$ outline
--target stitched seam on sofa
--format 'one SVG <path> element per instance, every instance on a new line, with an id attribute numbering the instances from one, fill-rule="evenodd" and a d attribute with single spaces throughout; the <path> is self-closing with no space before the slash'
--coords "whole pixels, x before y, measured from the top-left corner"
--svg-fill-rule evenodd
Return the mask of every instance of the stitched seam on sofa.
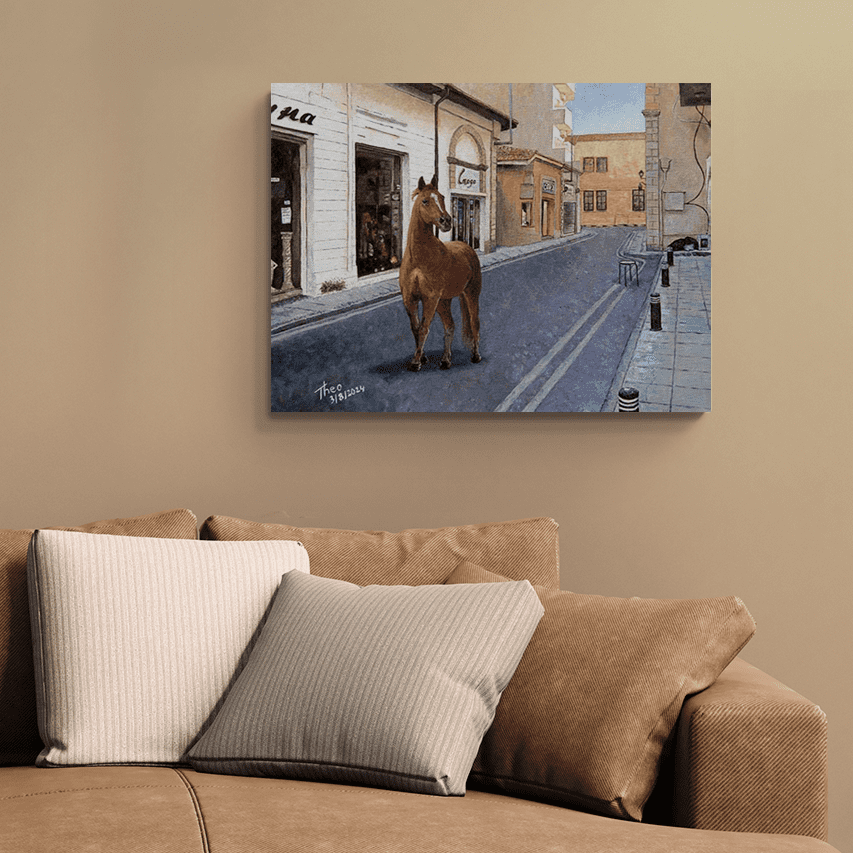
<path id="1" fill-rule="evenodd" d="M 192 802 L 198 825 L 201 844 L 204 853 L 210 853 L 210 847 L 205 824 L 199 800 L 194 789 L 184 773 L 177 769 L 173 769 L 186 788 Z"/>
<path id="2" fill-rule="evenodd" d="M 287 766 L 335 768 L 346 771 L 351 770 L 355 771 L 429 782 L 437 781 L 434 776 L 421 775 L 412 773 L 354 764 L 343 764 L 339 762 L 327 761 L 315 761 L 299 759 L 256 757 L 252 758 L 248 757 L 197 757 L 193 759 L 196 764 L 212 764 L 219 765 L 224 763 Z"/>
<path id="3" fill-rule="evenodd" d="M 43 796 L 58 794 L 63 794 L 109 790 L 131 790 L 154 789 L 174 789 L 178 786 L 170 785 L 124 785 L 120 786 L 112 785 L 95 786 L 80 788 L 58 789 L 53 789 L 46 791 L 39 791 L 0 797 L 0 801 L 12 800 L 24 798 Z"/>
<path id="4" fill-rule="evenodd" d="M 736 605 L 720 628 L 713 636 L 709 638 L 705 646 L 694 658 L 690 666 L 685 668 L 688 672 L 680 682 L 672 699 L 657 718 L 642 747 L 639 752 L 638 758 L 621 788 L 622 793 L 619 798 L 621 808 L 621 801 L 628 793 L 636 777 L 638 770 L 644 762 L 652 745 L 652 738 L 660 728 L 663 720 L 665 720 L 673 707 L 679 700 L 679 694 L 686 681 L 695 680 L 696 673 L 705 657 L 708 649 L 712 647 L 724 633 L 729 625 L 741 611 L 741 607 L 745 607 L 742 603 L 740 607 Z M 751 638 L 751 633 L 732 655 L 732 659 L 737 656 Z M 692 694 L 688 693 L 681 699 L 682 703 L 685 697 Z M 640 806 L 645 806 L 645 800 Z"/>

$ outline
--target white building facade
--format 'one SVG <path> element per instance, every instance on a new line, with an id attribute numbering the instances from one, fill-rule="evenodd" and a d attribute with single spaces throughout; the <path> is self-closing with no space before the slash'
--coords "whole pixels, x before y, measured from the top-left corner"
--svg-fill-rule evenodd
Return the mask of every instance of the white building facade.
<path id="1" fill-rule="evenodd" d="M 412 195 L 421 176 L 428 182 L 438 167 L 438 182 L 455 227 L 441 239 L 463 239 L 480 252 L 492 251 L 495 241 L 495 144 L 510 122 L 508 115 L 449 84 L 285 84 L 271 86 L 271 290 L 273 302 L 299 294 L 313 296 L 335 289 L 356 287 L 381 276 L 394 276 L 401 260 L 409 222 Z"/>

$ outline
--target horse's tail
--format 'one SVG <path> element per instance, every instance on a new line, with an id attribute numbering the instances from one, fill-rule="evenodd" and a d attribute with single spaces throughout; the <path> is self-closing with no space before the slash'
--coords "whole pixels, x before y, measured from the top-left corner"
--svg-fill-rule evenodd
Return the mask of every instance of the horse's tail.
<path id="1" fill-rule="evenodd" d="M 480 292 L 482 287 L 482 273 L 478 256 L 472 251 L 473 257 L 471 265 L 472 269 L 471 277 L 460 300 L 462 319 L 462 341 L 470 350 L 479 344 L 479 308 L 478 304 Z M 470 306 L 473 306 L 474 312 L 473 318 Z"/>

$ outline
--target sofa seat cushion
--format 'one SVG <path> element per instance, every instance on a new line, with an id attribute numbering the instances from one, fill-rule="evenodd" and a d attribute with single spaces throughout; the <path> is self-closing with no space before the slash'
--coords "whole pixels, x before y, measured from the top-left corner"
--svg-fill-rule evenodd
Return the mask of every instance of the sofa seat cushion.
<path id="1" fill-rule="evenodd" d="M 221 516 L 211 516 L 202 525 L 200 538 L 219 540 L 289 539 L 303 542 L 311 559 L 311 575 L 343 580 L 363 586 L 374 584 L 399 585 L 441 584 L 461 561 L 471 561 L 513 580 L 528 580 L 532 583 L 559 589 L 558 525 L 552 518 L 535 518 L 493 523 L 426 529 L 410 529 L 396 532 L 314 528 L 256 522 Z"/>
<path id="2" fill-rule="evenodd" d="M 491 793 L 470 791 L 463 797 L 439 797 L 326 783 L 215 775 L 174 768 L 91 767 L 54 769 L 10 768 L 0 770 L 0 801 L 4 818 L 0 826 L 0 848 L 23 853 L 43 853 L 46 849 L 75 853 L 91 850 L 129 850 L 155 853 L 312 853 L 351 853 L 362 849 L 380 853 L 404 853 L 428 849 L 437 853 L 515 853 L 523 850 L 597 853 L 833 853 L 830 845 L 812 838 L 789 835 L 720 832 L 639 824 Z"/>

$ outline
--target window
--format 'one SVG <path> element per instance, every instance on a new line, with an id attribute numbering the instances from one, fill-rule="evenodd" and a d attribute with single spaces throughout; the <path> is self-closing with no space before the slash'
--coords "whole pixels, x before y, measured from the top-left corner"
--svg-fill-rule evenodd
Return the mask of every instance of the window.
<path id="1" fill-rule="evenodd" d="M 607 211 L 607 190 L 600 190 L 596 192 L 596 211 Z"/>
<path id="2" fill-rule="evenodd" d="M 583 160 L 583 171 L 594 171 L 595 167 L 595 158 L 591 157 L 584 157 Z"/>
<path id="3" fill-rule="evenodd" d="M 608 157 L 597 157 L 596 160 L 596 172 L 608 172 Z"/>
<path id="4" fill-rule="evenodd" d="M 594 191 L 588 190 L 583 191 L 583 210 L 588 212 L 594 210 Z"/>
<path id="5" fill-rule="evenodd" d="M 532 202 L 528 201 L 522 201 L 521 214 L 521 227 L 527 227 L 532 226 Z"/>
<path id="6" fill-rule="evenodd" d="M 357 271 L 360 276 L 382 271 L 399 266 L 403 241 L 402 229 L 401 174 L 401 157 L 397 155 L 357 144 L 355 173 L 356 195 Z"/>
<path id="7" fill-rule="evenodd" d="M 645 191 L 642 189 L 634 189 L 632 192 L 632 211 L 645 211 Z"/>

